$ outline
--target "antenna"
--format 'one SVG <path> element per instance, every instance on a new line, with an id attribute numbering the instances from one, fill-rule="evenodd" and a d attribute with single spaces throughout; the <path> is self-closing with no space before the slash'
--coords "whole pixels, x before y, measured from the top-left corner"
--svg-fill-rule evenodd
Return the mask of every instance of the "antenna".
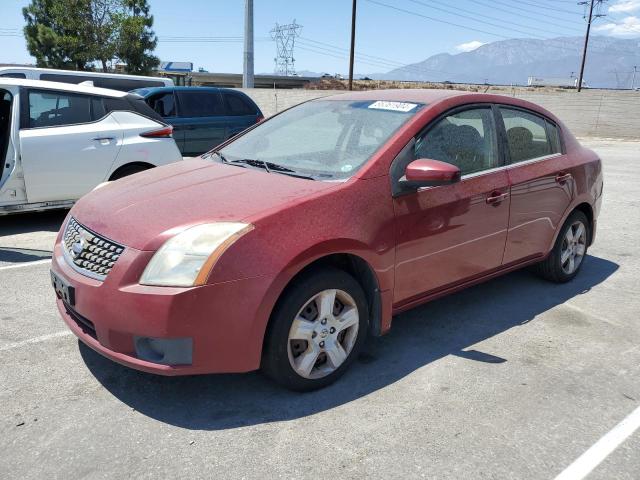
<path id="1" fill-rule="evenodd" d="M 295 74 L 295 61 L 294 56 L 295 38 L 300 36 L 299 30 L 303 27 L 294 20 L 291 24 L 281 25 L 277 23 L 274 28 L 270 31 L 272 39 L 276 42 L 277 56 L 274 60 L 275 64 L 275 73 L 280 75 L 289 76 Z"/>

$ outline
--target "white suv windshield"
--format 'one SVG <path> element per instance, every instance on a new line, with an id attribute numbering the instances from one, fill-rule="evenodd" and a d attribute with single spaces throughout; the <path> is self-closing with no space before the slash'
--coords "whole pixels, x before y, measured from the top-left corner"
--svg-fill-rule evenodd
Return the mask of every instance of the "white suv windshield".
<path id="1" fill-rule="evenodd" d="M 294 173 L 318 179 L 337 179 L 350 177 L 392 136 L 394 132 L 418 111 L 424 105 L 404 102 L 336 100 L 317 100 L 300 105 L 282 113 L 263 123 L 219 151 L 224 161 L 258 166 L 265 164 L 275 172 Z"/>

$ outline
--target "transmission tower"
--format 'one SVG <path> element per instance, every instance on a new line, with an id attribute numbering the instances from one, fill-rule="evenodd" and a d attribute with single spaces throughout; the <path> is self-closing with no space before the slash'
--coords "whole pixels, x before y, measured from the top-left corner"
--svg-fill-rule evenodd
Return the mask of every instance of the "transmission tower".
<path id="1" fill-rule="evenodd" d="M 289 76 L 295 74 L 295 61 L 294 56 L 295 39 L 300 35 L 299 30 L 303 27 L 294 20 L 291 24 L 281 25 L 277 23 L 274 28 L 270 31 L 272 39 L 276 42 L 277 56 L 274 60 L 275 62 L 275 73 L 280 75 Z"/>

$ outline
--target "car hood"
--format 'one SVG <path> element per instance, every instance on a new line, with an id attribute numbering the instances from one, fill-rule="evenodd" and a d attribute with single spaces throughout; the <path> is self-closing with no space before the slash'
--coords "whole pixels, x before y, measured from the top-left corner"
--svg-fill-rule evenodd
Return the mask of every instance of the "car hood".
<path id="1" fill-rule="evenodd" d="M 169 237 L 192 225 L 222 221 L 255 221 L 262 212 L 292 204 L 299 200 L 337 186 L 336 182 L 313 181 L 255 169 L 225 165 L 198 158 L 159 167 L 107 184 L 93 191 L 81 199 L 73 208 L 72 215 L 80 223 L 97 233 L 121 244 L 142 250 L 156 250 Z"/>

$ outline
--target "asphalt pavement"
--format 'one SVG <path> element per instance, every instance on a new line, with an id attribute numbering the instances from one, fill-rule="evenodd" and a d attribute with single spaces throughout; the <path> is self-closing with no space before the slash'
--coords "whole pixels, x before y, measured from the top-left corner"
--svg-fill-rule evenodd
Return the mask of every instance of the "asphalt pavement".
<path id="1" fill-rule="evenodd" d="M 396 317 L 389 335 L 371 341 L 365 352 L 339 382 L 319 392 L 302 394 L 285 391 L 258 373 L 167 378 L 137 372 L 115 364 L 80 344 L 57 315 L 48 273 L 52 244 L 65 212 L 56 212 L 0 217 L 0 477 L 10 479 L 77 478 L 343 478 L 552 479 L 568 468 L 568 479 L 583 464 L 590 465 L 588 479 L 640 479 L 640 430 L 628 428 L 640 414 L 640 241 L 640 142 L 585 141 L 602 156 L 605 174 L 605 196 L 596 240 L 577 279 L 565 285 L 550 284 L 522 270 L 420 307 Z"/>

